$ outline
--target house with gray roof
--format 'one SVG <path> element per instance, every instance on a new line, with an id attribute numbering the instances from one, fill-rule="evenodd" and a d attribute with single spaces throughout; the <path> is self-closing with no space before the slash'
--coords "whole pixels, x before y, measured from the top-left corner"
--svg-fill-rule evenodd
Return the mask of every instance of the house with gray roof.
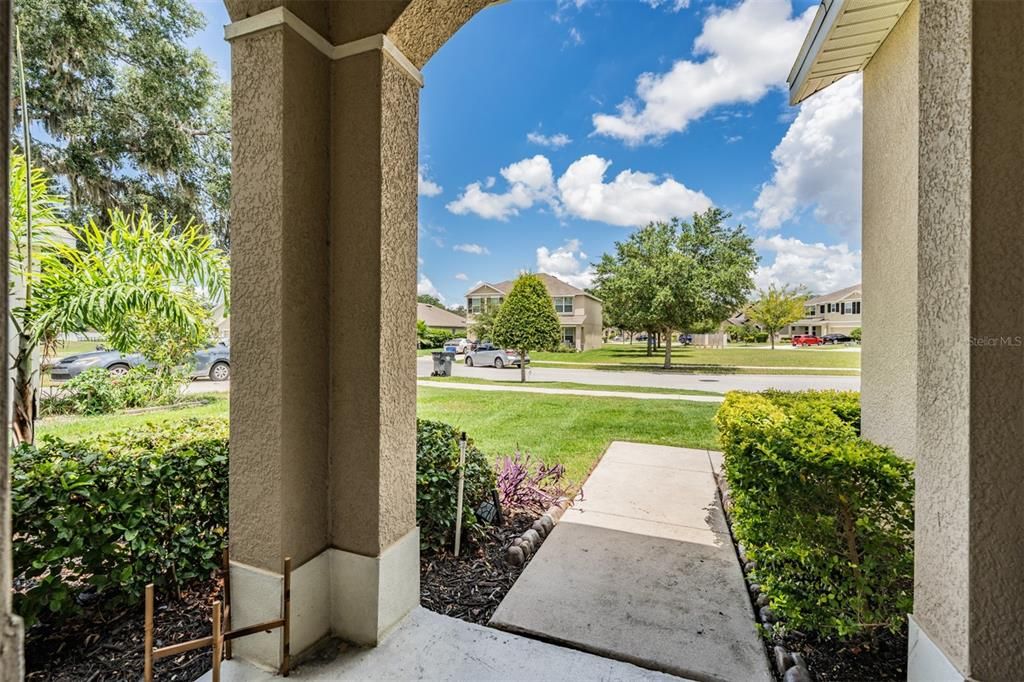
<path id="1" fill-rule="evenodd" d="M 805 302 L 805 317 L 792 323 L 782 334 L 791 336 L 801 334 L 820 336 L 836 333 L 849 334 L 853 329 L 861 327 L 862 295 L 861 283 L 809 299 Z"/>

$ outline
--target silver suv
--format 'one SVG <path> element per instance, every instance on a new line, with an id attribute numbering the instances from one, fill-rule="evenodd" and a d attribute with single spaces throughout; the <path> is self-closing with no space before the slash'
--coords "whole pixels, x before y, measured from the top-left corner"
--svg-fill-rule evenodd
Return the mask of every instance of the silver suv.
<path id="1" fill-rule="evenodd" d="M 473 350 L 466 353 L 464 362 L 466 366 L 492 366 L 499 369 L 510 366 L 519 367 L 520 359 L 516 351 L 499 348 L 489 343 L 482 343 Z M 528 356 L 525 363 L 529 364 L 530 360 Z"/>

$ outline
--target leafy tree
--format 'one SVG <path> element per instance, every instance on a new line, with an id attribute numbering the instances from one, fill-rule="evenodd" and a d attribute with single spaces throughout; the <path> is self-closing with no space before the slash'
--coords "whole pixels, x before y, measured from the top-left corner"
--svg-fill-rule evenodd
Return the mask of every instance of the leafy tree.
<path id="1" fill-rule="evenodd" d="M 857 327 L 851 331 L 850 335 L 857 343 L 861 343 L 862 339 L 862 327 Z"/>
<path id="2" fill-rule="evenodd" d="M 759 298 L 750 308 L 748 312 L 749 318 L 760 325 L 769 335 L 772 349 L 775 349 L 775 337 L 783 328 L 804 316 L 807 294 L 800 288 L 792 288 L 785 286 L 777 287 L 773 282 L 767 290 L 759 291 Z"/>
<path id="3" fill-rule="evenodd" d="M 211 226 L 226 245 L 230 160 L 230 100 L 224 87 L 219 86 L 210 61 L 200 50 L 188 48 L 184 43 L 206 24 L 203 14 L 186 0 L 19 0 L 14 7 L 24 49 L 28 110 L 36 129 L 45 132 L 33 141 L 45 169 L 58 179 L 68 195 L 71 220 L 81 224 L 89 216 L 105 216 L 109 209 L 136 211 L 147 205 L 156 213 L 193 217 Z M 19 112 L 25 103 L 18 97 L 13 103 Z"/>
<path id="4" fill-rule="evenodd" d="M 713 207 L 694 216 L 691 223 L 678 220 L 652 223 L 636 231 L 625 242 L 616 242 L 614 255 L 605 253 L 596 267 L 596 290 L 613 312 L 614 318 L 626 327 L 660 334 L 664 340 L 664 368 L 670 368 L 673 330 L 687 330 L 698 325 L 718 324 L 745 302 L 747 294 L 753 286 L 752 275 L 758 260 L 750 239 L 741 226 L 728 230 L 723 224 L 730 214 Z"/>
<path id="5" fill-rule="evenodd" d="M 47 237 L 53 238 L 62 225 L 61 214 L 64 207 L 63 197 L 53 191 L 51 181 L 41 169 L 34 167 L 30 170 L 23 155 L 13 152 L 10 156 L 9 181 L 9 261 L 11 279 L 9 285 L 10 317 L 19 342 L 12 358 L 13 380 L 13 429 L 17 442 L 34 442 L 33 427 L 37 368 L 33 364 L 34 355 L 40 340 L 32 335 L 27 322 L 28 301 L 32 283 L 29 271 L 37 269 L 40 249 Z M 30 240 L 36 265 L 32 264 L 28 256 Z M 31 241 L 29 237 L 29 206 L 31 206 Z"/>
<path id="6" fill-rule="evenodd" d="M 40 272 L 35 279 L 34 299 L 30 320 L 32 332 L 38 338 L 47 333 L 94 329 L 103 333 L 113 348 L 126 353 L 138 350 L 154 332 L 148 322 L 159 319 L 171 326 L 177 337 L 196 347 L 208 342 L 211 335 L 209 300 L 228 300 L 229 274 L 227 255 L 215 246 L 199 224 L 190 221 L 181 228 L 173 219 L 156 220 L 144 209 L 139 215 L 111 211 L 108 229 L 101 229 L 92 221 L 83 228 L 68 228 L 78 244 L 74 246 L 55 241 L 48 244 L 40 259 Z"/>
<path id="7" fill-rule="evenodd" d="M 540 278 L 533 274 L 526 273 L 518 277 L 495 316 L 493 330 L 494 340 L 499 345 L 517 350 L 520 357 L 521 383 L 526 381 L 526 359 L 528 352 L 536 350 L 546 350 L 555 347 L 560 341 L 561 326 L 552 300 Z"/>
<path id="8" fill-rule="evenodd" d="M 419 294 L 417 297 L 417 302 L 432 305 L 439 308 L 444 309 L 444 305 L 443 304 L 438 297 L 430 294 Z"/>
<path id="9" fill-rule="evenodd" d="M 501 304 L 486 305 L 479 313 L 475 314 L 473 323 L 469 326 L 468 331 L 476 340 L 493 340 L 493 334 L 494 324 L 497 314 L 501 307 Z"/>
<path id="10" fill-rule="evenodd" d="M 450 312 L 464 318 L 467 316 L 467 311 L 465 306 L 461 304 L 447 308 Z"/>

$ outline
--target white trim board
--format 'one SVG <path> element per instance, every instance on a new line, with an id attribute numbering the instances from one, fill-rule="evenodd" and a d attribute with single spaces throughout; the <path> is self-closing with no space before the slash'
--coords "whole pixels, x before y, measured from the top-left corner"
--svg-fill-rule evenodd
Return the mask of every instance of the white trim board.
<path id="1" fill-rule="evenodd" d="M 285 7 L 277 7 L 232 23 L 224 27 L 225 40 L 229 42 L 241 37 L 282 25 L 287 25 L 322 54 L 332 60 L 339 60 L 374 50 L 380 50 L 399 66 L 402 70 L 420 86 L 424 87 L 424 79 L 422 73 L 385 34 L 377 34 L 339 45 L 332 45 L 330 41 Z"/>

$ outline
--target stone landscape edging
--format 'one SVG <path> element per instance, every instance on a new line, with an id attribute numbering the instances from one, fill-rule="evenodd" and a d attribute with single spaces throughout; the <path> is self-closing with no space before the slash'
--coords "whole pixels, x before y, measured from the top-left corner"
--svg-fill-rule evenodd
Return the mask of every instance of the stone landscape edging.
<path id="1" fill-rule="evenodd" d="M 520 566 L 524 564 L 539 550 L 540 546 L 560 520 L 564 513 L 572 503 L 572 499 L 565 497 L 561 497 L 552 504 L 531 526 L 512 542 L 506 551 L 505 561 L 514 566 Z"/>

